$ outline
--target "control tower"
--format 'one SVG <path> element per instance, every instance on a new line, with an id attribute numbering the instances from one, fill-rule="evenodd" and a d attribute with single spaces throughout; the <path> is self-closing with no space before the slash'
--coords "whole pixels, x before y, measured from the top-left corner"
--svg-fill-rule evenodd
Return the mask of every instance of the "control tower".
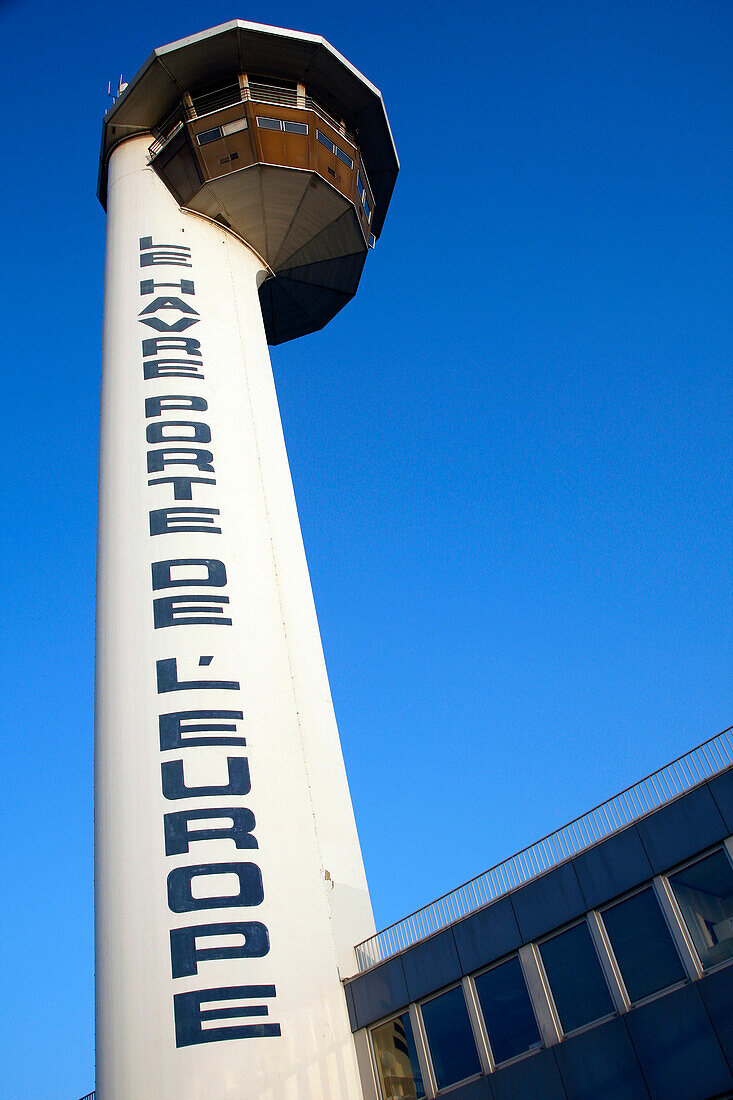
<path id="1" fill-rule="evenodd" d="M 399 166 L 380 92 L 322 38 L 236 20 L 155 50 L 104 117 L 98 192 L 107 217 L 99 477 L 95 764 L 97 1095 L 100 1100 L 350 1100 L 363 1096 L 340 978 L 354 973 L 353 946 L 375 930 L 327 678 L 267 347 L 319 329 L 354 296 L 368 251 L 379 237 Z"/>

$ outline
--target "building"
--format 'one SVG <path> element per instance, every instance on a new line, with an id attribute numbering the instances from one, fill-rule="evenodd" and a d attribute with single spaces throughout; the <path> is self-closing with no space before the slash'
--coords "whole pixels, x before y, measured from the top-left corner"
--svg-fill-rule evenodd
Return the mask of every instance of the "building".
<path id="1" fill-rule="evenodd" d="M 313 36 L 236 21 L 158 49 L 122 92 L 104 122 L 98 193 L 108 212 L 100 463 L 96 715 L 96 889 L 98 1092 L 100 1100 L 223 1098 L 282 1100 L 394 1100 L 421 1097 L 700 1100 L 733 1095 L 733 744 L 729 731 L 395 926 L 376 934 L 340 750 L 266 347 L 319 329 L 354 296 L 369 248 L 380 235 L 399 166 L 380 93 L 325 41 Z"/>
<path id="2" fill-rule="evenodd" d="M 343 982 L 365 1100 L 413 1100 L 444 1096 L 456 1100 L 724 1100 L 733 1093 L 733 727 L 484 874 L 356 946 L 352 976 Z"/>
<path id="3" fill-rule="evenodd" d="M 445 1096 L 455 1100 L 705 1100 L 733 1095 L 733 732 L 729 729 L 579 819 L 357 947 L 360 973 L 345 985 L 367 1100 Z"/>
<path id="4" fill-rule="evenodd" d="M 399 166 L 380 93 L 322 38 L 236 20 L 156 50 L 104 116 L 98 194 L 107 212 L 99 484 L 95 722 L 95 872 L 97 1087 L 104 1099 L 228 1097 L 353 1098 L 361 1088 L 341 979 L 350 972 L 354 943 L 373 933 L 374 924 L 318 630 L 267 347 L 322 327 L 354 295 L 366 257 L 380 234 Z"/>

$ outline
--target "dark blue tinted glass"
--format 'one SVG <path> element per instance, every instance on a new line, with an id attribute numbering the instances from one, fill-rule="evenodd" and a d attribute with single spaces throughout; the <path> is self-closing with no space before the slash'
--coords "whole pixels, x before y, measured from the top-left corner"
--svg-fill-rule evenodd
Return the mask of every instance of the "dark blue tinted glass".
<path id="1" fill-rule="evenodd" d="M 260 128 L 272 130 L 280 130 L 282 127 L 282 123 L 280 119 L 261 116 L 257 116 L 257 123 Z"/>
<path id="2" fill-rule="evenodd" d="M 653 889 L 648 888 L 603 912 L 603 920 L 631 1001 L 635 1002 L 684 979 L 685 974 Z"/>
<path id="3" fill-rule="evenodd" d="M 480 1073 L 481 1069 L 462 989 L 460 985 L 422 1005 L 422 1015 L 438 1088 L 444 1088 L 475 1074 Z"/>
<path id="4" fill-rule="evenodd" d="M 222 131 L 220 127 L 216 127 L 203 132 L 202 132 L 197 135 L 198 144 L 202 146 L 218 139 L 222 137 Z"/>
<path id="5" fill-rule="evenodd" d="M 297 121 L 284 120 L 284 127 L 287 132 L 295 133 L 304 135 L 308 134 L 308 125 Z"/>
<path id="6" fill-rule="evenodd" d="M 317 128 L 317 140 L 332 152 L 334 151 L 334 143 L 323 133 Z"/>
<path id="7" fill-rule="evenodd" d="M 541 1046 L 541 1039 L 518 958 L 515 956 L 504 963 L 478 976 L 475 980 L 475 984 L 488 1033 L 495 1062 L 499 1064 L 531 1049 Z"/>
<path id="8" fill-rule="evenodd" d="M 371 1034 L 381 1088 L 382 1100 L 420 1100 L 425 1096 L 425 1092 L 417 1058 L 413 1032 L 408 1013 L 404 1014 L 373 1029 Z"/>
<path id="9" fill-rule="evenodd" d="M 610 1014 L 615 1010 L 586 924 L 582 923 L 540 944 L 540 952 L 564 1032 L 569 1032 Z"/>
<path id="10" fill-rule="evenodd" d="M 722 849 L 671 876 L 669 880 L 689 931 L 704 967 L 708 968 L 733 957 L 733 869 L 728 858 Z"/>
<path id="11" fill-rule="evenodd" d="M 350 168 L 353 168 L 353 161 L 350 156 L 343 151 L 338 147 L 335 147 L 335 152 L 337 157 Z"/>

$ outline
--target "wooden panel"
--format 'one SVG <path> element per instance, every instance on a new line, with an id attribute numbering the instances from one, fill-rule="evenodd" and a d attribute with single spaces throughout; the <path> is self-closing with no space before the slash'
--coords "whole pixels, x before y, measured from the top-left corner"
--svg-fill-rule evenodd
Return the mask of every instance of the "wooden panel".
<path id="1" fill-rule="evenodd" d="M 272 131 L 260 127 L 258 133 L 259 141 L 262 152 L 262 160 L 267 163 L 280 165 L 285 163 L 285 134 L 281 131 Z"/>
<path id="2" fill-rule="evenodd" d="M 228 170 L 235 170 L 251 164 L 255 162 L 249 130 L 244 130 L 224 137 L 224 148 L 231 159 L 230 164 L 219 168 L 219 173 Z"/>
<path id="3" fill-rule="evenodd" d="M 315 146 L 316 168 L 320 175 L 347 197 L 352 198 L 354 193 L 355 175 L 354 170 L 332 153 L 316 138 Z M 353 160 L 358 159 L 358 153 L 338 130 L 325 121 L 322 117 L 315 112 L 309 112 L 314 133 L 319 130 Z"/>
<path id="4" fill-rule="evenodd" d="M 304 135 L 285 133 L 285 144 L 286 162 L 288 166 L 306 169 L 310 167 L 309 139 L 309 135 Z"/>
<path id="5" fill-rule="evenodd" d="M 222 174 L 254 163 L 255 159 L 249 125 L 246 129 L 221 137 L 202 146 L 198 144 L 197 135 L 230 122 L 246 120 L 245 104 L 236 104 L 192 121 L 188 125 L 192 140 L 204 178 L 209 179 L 215 178 Z"/>
<path id="6" fill-rule="evenodd" d="M 317 139 L 317 129 L 358 164 L 358 150 L 354 149 L 338 129 L 312 110 L 252 100 L 232 105 L 194 120 L 188 124 L 200 168 L 205 178 L 213 179 L 224 173 L 258 162 L 304 169 L 314 169 L 325 180 L 358 205 L 356 193 L 356 164 L 353 170 Z M 246 116 L 249 128 L 232 135 L 225 135 L 202 146 L 197 145 L 196 135 Z M 273 130 L 258 126 L 257 116 L 277 120 L 283 125 L 287 121 L 308 125 L 308 135 L 289 132 L 283 129 Z"/>

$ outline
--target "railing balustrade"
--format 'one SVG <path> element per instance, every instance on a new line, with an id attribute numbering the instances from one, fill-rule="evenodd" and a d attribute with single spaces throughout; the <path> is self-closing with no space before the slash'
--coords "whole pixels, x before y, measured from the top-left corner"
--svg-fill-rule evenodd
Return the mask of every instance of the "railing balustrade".
<path id="1" fill-rule="evenodd" d="M 252 82 L 245 86 L 229 85 L 216 92 L 205 93 L 199 97 L 193 97 L 193 107 L 188 107 L 181 101 L 174 105 L 156 129 L 156 137 L 149 150 L 151 159 L 157 155 L 180 129 L 184 122 L 204 117 L 225 107 L 248 101 L 311 110 L 317 114 L 352 146 L 356 149 L 356 139 L 346 128 L 307 94 L 300 94 L 297 90 Z"/>
<path id="2" fill-rule="evenodd" d="M 363 972 L 549 870 L 733 765 L 733 726 L 729 728 L 583 815 L 447 894 L 360 943 L 355 949 L 359 973 Z"/>

